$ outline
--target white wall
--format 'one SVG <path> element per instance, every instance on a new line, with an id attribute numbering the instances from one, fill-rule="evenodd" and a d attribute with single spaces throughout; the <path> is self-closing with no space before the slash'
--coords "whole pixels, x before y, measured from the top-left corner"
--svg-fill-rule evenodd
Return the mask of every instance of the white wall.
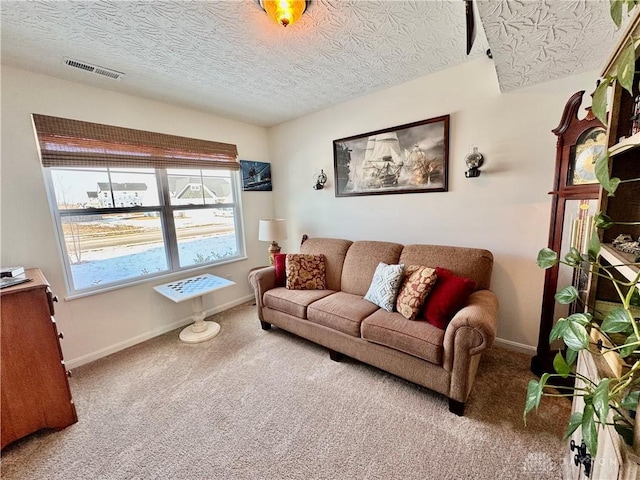
<path id="1" fill-rule="evenodd" d="M 151 287 L 179 277 L 183 274 L 87 297 L 66 301 L 62 300 L 66 294 L 53 224 L 46 196 L 42 171 L 38 156 L 30 115 L 36 113 L 236 144 L 241 159 L 269 162 L 267 129 L 213 116 L 4 66 L 2 70 L 1 203 L 0 263 L 5 266 L 16 265 L 41 268 L 61 301 L 56 308 L 56 319 L 65 336 L 62 346 L 67 363 L 72 366 L 81 364 L 175 327 L 187 320 L 191 312 L 189 301 L 177 305 L 156 293 Z M 267 243 L 257 241 L 258 219 L 273 216 L 273 194 L 269 192 L 242 192 L 247 259 L 204 271 L 229 277 L 238 284 L 207 296 L 204 307 L 209 310 L 246 300 L 252 294 L 246 278 L 249 269 L 267 262 Z"/>
<path id="2" fill-rule="evenodd" d="M 275 203 L 277 215 L 288 219 L 289 237 L 283 250 L 297 251 L 301 235 L 393 241 L 401 243 L 432 243 L 486 248 L 493 252 L 495 259 L 492 286 L 500 301 L 498 337 L 508 344 L 533 349 L 537 344 L 544 273 L 535 264 L 537 252 L 547 244 L 550 208 L 550 196 L 554 175 L 556 137 L 550 131 L 559 124 L 565 103 L 574 92 L 585 89 L 589 94 L 595 85 L 597 71 L 504 94 L 499 91 L 492 61 L 483 58 L 394 87 L 273 127 L 269 131 L 274 178 L 279 180 Z M 440 116 L 450 114 L 449 192 L 335 198 L 334 193 L 332 140 Z M 481 176 L 475 179 L 465 179 L 465 157 L 475 143 L 486 157 Z M 331 178 L 323 191 L 313 191 L 314 176 L 322 168 Z"/>
<path id="3" fill-rule="evenodd" d="M 65 294 L 61 265 L 30 118 L 31 112 L 237 144 L 241 159 L 273 162 L 274 192 L 243 192 L 244 222 L 248 260 L 206 270 L 218 275 L 231 276 L 237 285 L 209 296 L 204 308 L 227 307 L 252 295 L 246 279 L 248 270 L 267 261 L 265 243 L 256 241 L 258 219 L 278 215 L 288 220 L 289 239 L 281 243 L 284 251 L 297 251 L 301 235 L 396 241 L 402 243 L 436 243 L 487 248 L 496 255 L 492 285 L 501 303 L 498 335 L 504 342 L 531 348 L 536 346 L 544 273 L 534 264 L 538 250 L 546 245 L 555 157 L 555 136 L 549 131 L 558 125 L 566 101 L 575 91 L 593 89 L 597 71 L 508 93 L 500 94 L 491 60 L 481 59 L 358 99 L 267 129 L 4 66 L 2 70 L 2 138 L 0 173 L 1 264 L 41 268 L 61 299 Z M 334 196 L 332 140 L 450 113 L 449 192 L 338 198 Z M 176 305 L 153 292 L 152 287 L 170 279 L 165 279 L 59 303 L 56 318 L 65 335 L 62 348 L 70 366 L 81 364 L 175 327 L 189 319 L 190 305 Z M 487 160 L 478 179 L 465 179 L 464 157 L 476 143 Z M 330 179 L 324 191 L 313 191 L 315 176 L 323 168 Z"/>

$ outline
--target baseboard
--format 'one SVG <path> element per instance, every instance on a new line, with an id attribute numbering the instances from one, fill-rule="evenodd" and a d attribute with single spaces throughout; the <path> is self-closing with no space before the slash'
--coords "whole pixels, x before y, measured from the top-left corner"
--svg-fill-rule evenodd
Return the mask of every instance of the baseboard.
<path id="1" fill-rule="evenodd" d="M 99 359 L 155 337 L 189 324 L 193 321 L 191 317 L 187 317 L 176 321 L 156 329 L 154 329 L 142 334 L 79 357 L 64 362 L 69 370 Z M 253 299 L 255 295 L 251 294 L 205 311 L 206 316 L 208 316 L 224 311 Z"/>
<path id="2" fill-rule="evenodd" d="M 494 345 L 510 350 L 529 355 L 534 355 L 538 352 L 536 348 L 528 345 L 519 343 L 504 339 L 496 338 L 494 344 Z"/>

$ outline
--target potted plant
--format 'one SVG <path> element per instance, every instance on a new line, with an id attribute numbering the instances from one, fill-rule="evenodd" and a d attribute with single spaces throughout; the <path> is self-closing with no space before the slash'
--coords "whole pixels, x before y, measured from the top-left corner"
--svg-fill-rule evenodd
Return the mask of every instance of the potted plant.
<path id="1" fill-rule="evenodd" d="M 637 417 L 640 396 L 640 314 L 633 315 L 634 306 L 640 306 L 640 273 L 623 281 L 613 273 L 614 267 L 601 261 L 600 233 L 614 225 L 640 225 L 640 220 L 621 222 L 601 213 L 596 216 L 586 255 L 572 247 L 563 257 L 549 248 L 541 249 L 536 260 L 540 268 L 548 269 L 559 263 L 577 269 L 581 269 L 597 277 L 599 282 L 610 282 L 619 298 L 619 305 L 605 313 L 585 310 L 559 319 L 551 331 L 549 341 L 562 340 L 565 348 L 556 354 L 553 364 L 555 373 L 544 373 L 539 380 L 530 380 L 527 391 L 524 417 L 539 406 L 543 396 L 582 397 L 585 403 L 582 411 L 575 411 L 570 418 L 564 434 L 565 440 L 580 428 L 585 444 L 593 457 L 598 451 L 598 423 L 611 425 L 610 412 L 614 428 L 629 446 L 633 444 L 636 454 L 640 454 L 640 421 Z M 636 61 L 636 47 L 640 39 L 629 38 L 618 57 L 613 76 L 607 76 L 600 82 L 593 95 L 593 112 L 606 126 L 608 88 L 616 81 L 632 95 Z M 614 356 L 624 365 L 619 375 L 606 376 L 596 383 L 591 379 L 577 372 L 575 368 L 578 354 L 583 349 L 596 356 Z M 622 180 L 610 176 L 609 161 L 610 149 L 595 162 L 596 176 L 606 194 L 613 197 Z M 577 289 L 570 285 L 557 292 L 554 299 L 562 305 L 580 301 Z M 628 13 L 638 4 L 637 0 L 625 1 L 612 0 L 612 19 L 620 26 L 623 4 L 627 6 Z M 572 387 L 567 385 L 569 377 L 577 381 Z M 637 259 L 628 265 L 640 266 Z"/>

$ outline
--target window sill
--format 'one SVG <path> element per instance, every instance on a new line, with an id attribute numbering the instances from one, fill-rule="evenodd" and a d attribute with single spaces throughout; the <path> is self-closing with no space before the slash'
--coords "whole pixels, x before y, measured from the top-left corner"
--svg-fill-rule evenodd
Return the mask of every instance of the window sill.
<path id="1" fill-rule="evenodd" d="M 64 301 L 68 301 L 109 292 L 115 290 L 126 288 L 152 282 L 162 283 L 161 281 L 175 277 L 187 277 L 194 273 L 242 261 L 248 260 L 248 256 L 242 256 L 218 263 L 186 268 L 181 270 L 161 273 L 157 275 L 146 277 L 128 282 L 96 289 L 88 291 L 72 293 L 64 297 Z"/>

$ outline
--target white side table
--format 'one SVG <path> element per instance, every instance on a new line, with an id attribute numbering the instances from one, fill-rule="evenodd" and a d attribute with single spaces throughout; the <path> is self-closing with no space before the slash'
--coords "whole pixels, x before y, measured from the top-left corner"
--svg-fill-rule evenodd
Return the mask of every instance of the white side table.
<path id="1" fill-rule="evenodd" d="M 209 274 L 202 274 L 197 276 L 175 281 L 153 287 L 157 292 L 177 303 L 190 299 L 192 300 L 192 307 L 194 323 L 181 331 L 180 338 L 183 342 L 190 343 L 197 343 L 206 341 L 216 336 L 220 330 L 220 324 L 210 321 L 204 321 L 205 315 L 203 308 L 203 296 L 216 290 L 236 284 L 235 282 Z"/>

